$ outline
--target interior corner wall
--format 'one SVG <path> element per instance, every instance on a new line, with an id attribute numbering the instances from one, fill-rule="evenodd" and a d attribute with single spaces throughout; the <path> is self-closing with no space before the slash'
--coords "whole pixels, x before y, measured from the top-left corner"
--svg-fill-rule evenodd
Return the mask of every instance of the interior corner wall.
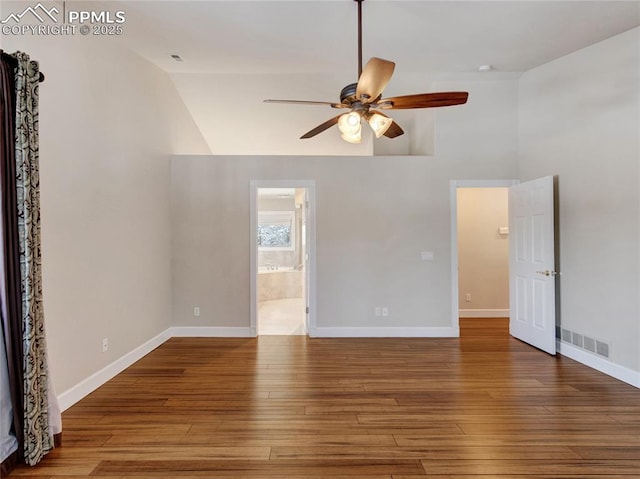
<path id="1" fill-rule="evenodd" d="M 459 296 L 458 301 L 460 314 L 471 317 L 485 313 L 489 315 L 503 316 L 509 309 L 509 239 L 507 234 L 500 234 L 500 227 L 508 227 L 508 188 L 457 188 L 457 197 Z"/>
<path id="2" fill-rule="evenodd" d="M 608 343 L 610 347 L 610 362 L 640 372 L 639 250 L 640 238 L 640 179 L 638 134 L 640 130 L 640 29 L 636 28 L 526 72 L 521 78 L 519 88 L 519 170 L 522 181 L 552 174 L 557 177 L 558 188 L 560 296 L 560 324 L 562 328 Z"/>
<path id="3" fill-rule="evenodd" d="M 114 37 L 95 42 L 87 37 L 23 36 L 3 37 L 3 50 L 10 52 L 22 50 L 38 62 L 47 79 L 40 86 L 40 171 L 44 305 L 50 368 L 56 391 L 61 394 L 167 329 L 171 323 L 170 236 L 170 155 L 174 153 L 208 153 L 208 148 L 179 97 L 168 75 L 130 51 L 121 49 Z M 110 339 L 108 351 L 101 352 L 102 337 Z"/>

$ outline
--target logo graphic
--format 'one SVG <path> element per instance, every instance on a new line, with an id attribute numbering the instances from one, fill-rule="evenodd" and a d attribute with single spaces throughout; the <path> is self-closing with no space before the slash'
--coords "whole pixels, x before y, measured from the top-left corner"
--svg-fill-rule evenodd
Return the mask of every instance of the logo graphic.
<path id="1" fill-rule="evenodd" d="M 44 6 L 50 3 L 44 0 L 33 6 L 27 6 L 21 13 L 13 12 L 0 21 L 0 34 L 6 35 L 57 36 L 72 36 L 78 34 L 82 36 L 111 36 L 124 34 L 124 25 L 126 21 L 126 12 L 121 10 L 116 11 L 106 10 L 69 10 L 62 13 L 55 5 L 50 8 Z"/>
<path id="2" fill-rule="evenodd" d="M 56 7 L 52 7 L 49 11 L 39 2 L 35 7 L 28 6 L 23 12 L 18 14 L 12 13 L 5 19 L 0 22 L 0 23 L 5 24 L 12 20 L 16 23 L 20 23 L 23 18 L 29 13 L 36 17 L 43 24 L 46 20 L 43 15 L 45 15 L 54 22 L 56 23 L 59 21 L 55 15 L 60 13 Z"/>

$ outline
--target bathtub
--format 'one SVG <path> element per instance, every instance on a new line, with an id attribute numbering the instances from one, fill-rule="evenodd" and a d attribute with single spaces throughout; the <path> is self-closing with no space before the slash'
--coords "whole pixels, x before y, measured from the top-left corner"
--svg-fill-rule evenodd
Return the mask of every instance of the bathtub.
<path id="1" fill-rule="evenodd" d="M 282 299 L 295 298 L 303 298 L 303 290 L 304 272 L 290 267 L 279 267 L 275 270 L 267 267 L 259 267 L 258 271 L 257 286 L 258 302 Z"/>

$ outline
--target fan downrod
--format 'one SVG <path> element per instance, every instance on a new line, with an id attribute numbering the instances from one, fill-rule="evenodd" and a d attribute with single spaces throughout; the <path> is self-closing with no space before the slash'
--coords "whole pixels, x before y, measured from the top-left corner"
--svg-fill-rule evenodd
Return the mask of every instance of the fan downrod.
<path id="1" fill-rule="evenodd" d="M 358 63 L 358 79 L 362 73 L 363 68 L 362 39 L 362 2 L 365 0 L 355 0 L 358 4 Z"/>

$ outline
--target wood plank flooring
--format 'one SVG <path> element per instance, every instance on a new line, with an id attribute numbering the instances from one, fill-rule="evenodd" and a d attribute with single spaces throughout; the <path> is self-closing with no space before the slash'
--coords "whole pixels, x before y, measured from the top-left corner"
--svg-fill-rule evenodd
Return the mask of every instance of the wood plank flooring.
<path id="1" fill-rule="evenodd" d="M 640 391 L 563 357 L 552 357 L 510 337 L 506 320 L 461 320 L 461 339 L 310 339 L 304 336 L 263 336 L 256 339 L 206 338 L 173 338 L 63 414 L 64 442 L 36 468 L 18 467 L 10 477 L 73 479 L 97 476 L 104 479 L 217 478 L 391 479 L 640 478 Z"/>

